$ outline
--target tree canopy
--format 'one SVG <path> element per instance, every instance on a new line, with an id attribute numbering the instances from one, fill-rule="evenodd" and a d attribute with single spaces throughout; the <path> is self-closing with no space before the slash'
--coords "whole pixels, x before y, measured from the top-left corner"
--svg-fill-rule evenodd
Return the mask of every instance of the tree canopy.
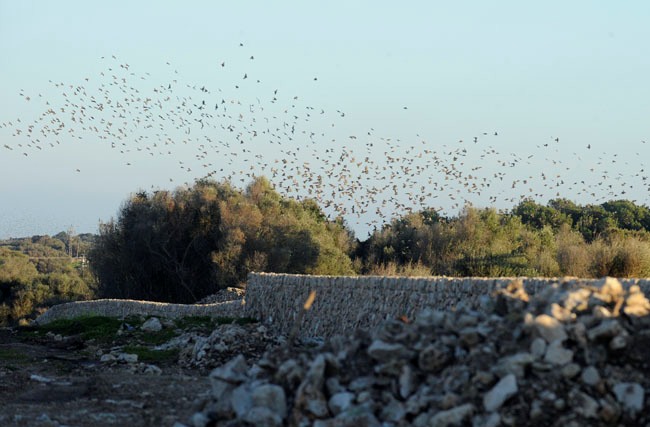
<path id="1" fill-rule="evenodd" d="M 180 188 L 174 191 L 139 192 L 131 196 L 122 206 L 117 219 L 101 225 L 99 237 L 90 255 L 92 265 L 98 279 L 101 294 L 108 297 L 147 299 L 191 303 L 222 288 L 243 282 L 250 271 L 262 271 L 313 274 L 349 274 L 353 272 L 349 253 L 352 249 L 352 235 L 341 221 L 329 221 L 315 202 L 311 200 L 298 201 L 281 197 L 265 178 L 257 178 L 243 191 L 233 188 L 230 183 L 202 180 L 187 188 Z"/>

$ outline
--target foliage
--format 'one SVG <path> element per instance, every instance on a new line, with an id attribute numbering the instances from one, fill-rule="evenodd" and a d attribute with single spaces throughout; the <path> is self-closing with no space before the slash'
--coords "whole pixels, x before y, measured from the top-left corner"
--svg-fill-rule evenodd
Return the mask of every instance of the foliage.
<path id="1" fill-rule="evenodd" d="M 429 270 L 431 274 L 459 276 L 558 276 L 601 277 L 607 275 L 621 277 L 650 277 L 650 209 L 627 201 L 614 201 L 598 205 L 580 206 L 565 199 L 554 199 L 546 207 L 529 200 L 523 201 L 509 213 L 499 212 L 493 209 L 478 209 L 468 206 L 456 218 L 437 218 L 426 222 L 427 212 L 412 213 L 394 220 L 361 244 L 355 255 L 361 259 L 364 273 L 376 274 L 386 272 L 399 275 L 400 270 L 409 271 L 415 265 L 420 273 Z"/>
<path id="2" fill-rule="evenodd" d="M 31 238 L 13 239 L 0 242 L 0 325 L 15 322 L 23 318 L 34 317 L 42 307 L 62 302 L 92 298 L 94 294 L 94 280 L 84 264 L 66 254 L 64 243 L 57 239 L 46 236 L 35 236 Z"/>
<path id="3" fill-rule="evenodd" d="M 281 197 L 264 178 L 258 178 L 251 183 L 245 191 L 239 191 L 226 182 L 203 180 L 188 188 L 180 188 L 173 192 L 159 191 L 152 194 L 140 192 L 133 195 L 122 205 L 117 219 L 101 225 L 100 234 L 90 254 L 91 264 L 98 279 L 100 294 L 105 297 L 143 299 L 174 302 L 191 303 L 220 289 L 244 282 L 249 271 L 262 271 L 313 274 L 353 274 L 352 265 L 348 253 L 352 248 L 351 234 L 341 222 L 329 222 L 316 203 L 311 200 L 298 201 Z"/>

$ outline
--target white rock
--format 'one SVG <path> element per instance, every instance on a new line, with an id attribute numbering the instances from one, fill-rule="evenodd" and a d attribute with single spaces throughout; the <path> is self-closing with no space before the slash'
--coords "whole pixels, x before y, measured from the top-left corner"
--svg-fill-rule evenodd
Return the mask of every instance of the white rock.
<path id="1" fill-rule="evenodd" d="M 428 425 L 432 427 L 447 427 L 459 425 L 473 414 L 475 407 L 471 403 L 467 403 L 448 410 L 438 412 L 429 419 Z"/>
<path id="2" fill-rule="evenodd" d="M 534 325 L 539 334 L 545 339 L 547 343 L 558 340 L 561 341 L 565 340 L 567 336 L 564 326 L 560 321 L 546 314 L 542 314 L 534 318 Z"/>
<path id="3" fill-rule="evenodd" d="M 374 359 L 381 361 L 385 361 L 388 360 L 402 357 L 407 351 L 405 347 L 401 344 L 397 343 L 388 343 L 381 340 L 375 340 L 368 348 L 368 355 Z"/>
<path id="4" fill-rule="evenodd" d="M 643 409 L 644 403 L 644 390 L 642 386 L 637 383 L 618 383 L 612 388 L 617 399 L 623 406 L 627 410 L 634 413 L 639 412 Z"/>
<path id="5" fill-rule="evenodd" d="M 583 370 L 581 374 L 581 378 L 582 382 L 588 385 L 593 386 L 597 385 L 600 382 L 601 378 L 598 371 L 595 367 L 591 366 L 586 366 Z"/>
<path id="6" fill-rule="evenodd" d="M 348 409 L 352 404 L 354 400 L 355 396 L 353 393 L 347 392 L 341 392 L 335 394 L 331 396 L 328 402 L 328 406 L 331 412 L 336 415 Z"/>
<path id="7" fill-rule="evenodd" d="M 402 370 L 398 379 L 400 396 L 404 399 L 408 398 L 412 394 L 415 389 L 415 376 L 413 370 L 409 364 L 407 364 L 402 367 Z"/>
<path id="8" fill-rule="evenodd" d="M 162 330 L 163 327 L 159 319 L 155 317 L 151 317 L 141 325 L 140 329 L 147 332 L 156 332 Z"/>
<path id="9" fill-rule="evenodd" d="M 546 342 L 544 339 L 540 338 L 536 338 L 531 342 L 530 349 L 530 353 L 534 355 L 535 357 L 539 358 L 543 357 L 546 351 Z"/>
<path id="10" fill-rule="evenodd" d="M 608 319 L 602 321 L 599 325 L 589 329 L 587 333 L 587 336 L 591 341 L 603 338 L 609 338 L 613 337 L 617 335 L 622 331 L 622 327 L 616 319 Z"/>
<path id="11" fill-rule="evenodd" d="M 630 295 L 626 298 L 625 305 L 624 310 L 623 308 L 624 313 L 630 316 L 642 317 L 650 314 L 650 302 L 644 295 L 640 290 L 637 284 L 630 289 Z"/>
<path id="12" fill-rule="evenodd" d="M 600 288 L 594 296 L 606 302 L 614 302 L 618 298 L 623 296 L 624 290 L 619 280 L 615 278 L 611 277 L 606 277 L 596 282 L 596 286 Z"/>
<path id="13" fill-rule="evenodd" d="M 53 379 L 36 374 L 32 374 L 30 377 L 31 380 L 43 383 L 49 383 L 54 381 Z"/>
<path id="14" fill-rule="evenodd" d="M 277 385 L 271 384 L 264 384 L 254 389 L 252 393 L 252 401 L 254 407 L 265 407 L 277 414 L 282 418 L 285 418 L 287 414 L 286 396 L 283 388 Z"/>
<path id="15" fill-rule="evenodd" d="M 211 371 L 209 378 L 211 384 L 213 397 L 219 399 L 225 393 L 232 390 L 237 385 L 245 381 L 248 368 L 245 358 L 241 355 L 239 355 L 222 366 L 218 367 Z"/>
<path id="16" fill-rule="evenodd" d="M 143 372 L 146 374 L 160 375 L 162 373 L 162 369 L 155 365 L 149 364 L 147 364 L 144 369 Z"/>
<path id="17" fill-rule="evenodd" d="M 478 415 L 473 418 L 472 423 L 472 427 L 498 427 L 501 423 L 501 415 L 497 412 L 493 412 L 485 415 Z"/>
<path id="18" fill-rule="evenodd" d="M 138 355 L 136 354 L 125 353 L 121 353 L 117 355 L 117 360 L 128 363 L 136 363 L 138 360 Z"/>
<path id="19" fill-rule="evenodd" d="M 104 363 L 108 362 L 112 362 L 117 360 L 117 358 L 115 355 L 111 354 L 103 354 L 100 358 L 100 362 L 104 362 Z"/>
<path id="20" fill-rule="evenodd" d="M 506 400 L 515 394 L 518 390 L 516 376 L 512 374 L 509 374 L 501 379 L 491 390 L 484 395 L 483 402 L 486 411 L 491 412 L 498 410 L 503 405 Z"/>
<path id="21" fill-rule="evenodd" d="M 581 366 L 576 363 L 570 363 L 564 366 L 563 365 L 561 372 L 563 377 L 569 379 L 575 377 L 581 370 Z"/>
<path id="22" fill-rule="evenodd" d="M 210 421 L 206 414 L 205 416 L 203 413 L 197 412 L 191 417 L 191 422 L 193 427 L 203 427 L 207 426 Z"/>
<path id="23" fill-rule="evenodd" d="M 227 395 L 227 397 L 230 402 L 230 406 L 238 417 L 242 418 L 246 414 L 253 408 L 252 393 L 251 388 L 249 384 L 244 383 L 240 385 L 233 389 L 231 394 Z M 226 396 L 222 394 L 222 399 Z"/>
<path id="24" fill-rule="evenodd" d="M 563 365 L 567 364 L 571 362 L 573 358 L 573 351 L 563 348 L 562 343 L 558 340 L 550 343 L 547 349 L 544 359 L 546 362 L 557 365 Z"/>
<path id="25" fill-rule="evenodd" d="M 513 374 L 519 378 L 523 378 L 525 374 L 525 368 L 535 362 L 535 356 L 527 352 L 521 352 L 513 355 L 502 358 L 499 362 L 494 372 L 501 377 L 505 376 L 509 374 Z"/>
<path id="26" fill-rule="evenodd" d="M 277 427 L 282 426 L 282 418 L 277 414 L 270 409 L 265 407 L 254 407 L 243 416 L 242 420 L 251 425 L 258 427 Z"/>

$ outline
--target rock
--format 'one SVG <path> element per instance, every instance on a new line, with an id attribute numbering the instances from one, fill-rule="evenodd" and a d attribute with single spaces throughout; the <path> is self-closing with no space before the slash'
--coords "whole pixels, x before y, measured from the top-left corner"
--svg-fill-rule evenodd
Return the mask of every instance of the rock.
<path id="1" fill-rule="evenodd" d="M 413 369 L 409 363 L 403 366 L 398 379 L 399 391 L 400 397 L 404 399 L 408 398 L 412 394 L 416 387 L 416 380 L 415 375 Z"/>
<path id="2" fill-rule="evenodd" d="M 597 369 L 593 366 L 589 366 L 584 368 L 581 374 L 581 379 L 584 384 L 591 386 L 596 386 L 600 382 L 601 378 Z"/>
<path id="3" fill-rule="evenodd" d="M 561 322 L 567 322 L 575 319 L 576 315 L 571 312 L 571 310 L 567 309 L 556 303 L 552 303 L 550 308 L 551 316 L 555 319 Z"/>
<path id="4" fill-rule="evenodd" d="M 368 355 L 374 359 L 380 361 L 384 361 L 403 357 L 409 353 L 406 349 L 402 344 L 394 343 L 387 343 L 381 340 L 375 340 L 368 349 Z"/>
<path id="5" fill-rule="evenodd" d="M 335 422 L 331 427 L 382 427 L 381 423 L 377 419 L 371 411 L 363 407 L 354 406 L 349 408 L 335 417 Z"/>
<path id="6" fill-rule="evenodd" d="M 473 418 L 472 423 L 472 427 L 497 427 L 501 425 L 501 418 L 500 414 L 496 412 L 491 413 L 486 415 L 478 415 Z"/>
<path id="7" fill-rule="evenodd" d="M 319 354 L 312 362 L 306 375 L 304 380 L 299 386 L 296 393 L 295 407 L 304 409 L 309 413 L 319 418 L 327 416 L 328 412 L 327 402 L 323 393 L 324 383 L 324 376 L 326 363 L 324 354 Z"/>
<path id="8" fill-rule="evenodd" d="M 625 299 L 625 305 L 623 309 L 624 313 L 629 316 L 641 317 L 650 315 L 650 302 L 639 289 L 638 285 L 633 285 L 635 286 L 631 287 L 629 296 Z"/>
<path id="9" fill-rule="evenodd" d="M 567 337 L 566 331 L 564 329 L 564 325 L 556 319 L 546 314 L 541 314 L 534 319 L 534 325 L 536 330 L 547 343 L 551 343 L 553 341 L 564 341 Z"/>
<path id="10" fill-rule="evenodd" d="M 149 332 L 157 332 L 163 329 L 163 326 L 158 318 L 154 317 L 151 317 L 142 324 L 140 328 L 142 331 Z"/>
<path id="11" fill-rule="evenodd" d="M 351 406 L 355 398 L 355 394 L 348 392 L 341 392 L 335 394 L 331 396 L 328 402 L 328 407 L 332 413 L 332 414 L 337 415 L 346 410 Z"/>
<path id="12" fill-rule="evenodd" d="M 566 349 L 561 345 L 563 344 L 559 341 L 554 341 L 548 345 L 544 358 L 544 361 L 550 363 L 554 365 L 564 365 L 571 362 L 573 358 L 573 351 Z"/>
<path id="13" fill-rule="evenodd" d="M 608 319 L 603 321 L 597 326 L 592 328 L 587 331 L 587 335 L 588 339 L 592 341 L 600 339 L 612 338 L 618 334 L 622 331 L 622 327 L 616 319 Z"/>
<path id="14" fill-rule="evenodd" d="M 619 280 L 615 278 L 611 277 L 606 277 L 597 282 L 596 285 L 599 288 L 597 293 L 593 295 L 607 303 L 612 303 L 623 296 L 625 292 Z"/>
<path id="15" fill-rule="evenodd" d="M 484 395 L 483 404 L 486 411 L 491 412 L 498 410 L 504 403 L 508 399 L 518 391 L 516 375 L 510 374 L 501 379 L 489 392 Z"/>
<path id="16" fill-rule="evenodd" d="M 607 423 L 614 424 L 619 418 L 621 414 L 621 410 L 620 407 L 612 397 L 613 396 L 609 395 L 604 398 L 600 399 L 599 403 L 601 407 L 599 414 L 600 419 L 601 419 Z"/>
<path id="17" fill-rule="evenodd" d="M 241 419 L 245 422 L 257 427 L 279 427 L 283 425 L 282 418 L 276 413 L 270 409 L 266 407 L 254 407 L 244 415 Z"/>
<path id="18" fill-rule="evenodd" d="M 209 379 L 212 386 L 212 395 L 218 400 L 226 391 L 234 389 L 236 385 L 243 383 L 247 379 L 246 374 L 248 367 L 244 357 L 240 355 L 221 367 L 215 368 L 209 375 Z"/>
<path id="19" fill-rule="evenodd" d="M 614 351 L 623 349 L 627 347 L 629 339 L 629 333 L 623 328 L 620 333 L 611 339 L 609 343 L 609 348 Z"/>
<path id="20" fill-rule="evenodd" d="M 471 403 L 467 403 L 448 410 L 438 412 L 429 419 L 428 425 L 432 427 L 447 427 L 460 425 L 473 414 L 475 407 Z"/>
<path id="21" fill-rule="evenodd" d="M 106 363 L 116 361 L 117 359 L 118 358 L 114 355 L 109 353 L 110 354 L 105 354 L 101 355 L 100 360 L 100 362 Z"/>
<path id="22" fill-rule="evenodd" d="M 162 369 L 155 365 L 149 364 L 148 364 L 144 366 L 143 373 L 147 374 L 158 375 L 162 374 Z"/>
<path id="23" fill-rule="evenodd" d="M 138 356 L 137 354 L 123 353 L 119 353 L 117 356 L 117 360 L 122 362 L 129 363 L 136 363 L 138 360 Z"/>
<path id="24" fill-rule="evenodd" d="M 624 409 L 634 414 L 643 410 L 644 404 L 644 389 L 639 383 L 618 383 L 612 388 L 618 402 L 622 404 Z"/>
<path id="25" fill-rule="evenodd" d="M 406 409 L 404 403 L 401 402 L 391 397 L 388 399 L 389 403 L 384 405 L 380 413 L 382 420 L 389 422 L 396 422 L 403 421 L 406 415 Z"/>
<path id="26" fill-rule="evenodd" d="M 540 289 L 533 284 L 530 295 L 515 282 L 505 288 L 499 283 L 489 305 L 482 296 L 459 303 L 451 298 L 440 303 L 454 308 L 447 310 L 427 310 L 410 322 L 392 319 L 370 331 L 358 331 L 350 336 L 339 336 L 307 348 L 298 343 L 272 348 L 249 370 L 243 355 L 210 372 L 212 392 L 207 403 L 202 404 L 203 426 L 230 427 L 237 425 L 285 425 L 325 427 L 355 426 L 396 427 L 411 425 L 416 427 L 469 425 L 495 427 L 499 425 L 591 425 L 646 424 L 643 362 L 650 338 L 646 322 L 625 313 L 625 308 L 645 307 L 645 296 L 637 296 L 633 286 L 627 295 L 615 280 L 604 280 L 600 287 L 574 279 Z M 229 352 L 252 335 L 269 333 L 258 327 L 247 330 L 238 327 L 221 329 L 205 337 L 195 337 L 186 342 L 186 347 L 199 345 L 204 361 L 212 360 L 224 347 Z"/>
<path id="27" fill-rule="evenodd" d="M 418 361 L 418 365 L 421 370 L 428 372 L 436 372 L 444 368 L 447 364 L 451 362 L 453 356 L 447 347 L 440 343 L 434 343 L 424 348 L 419 354 Z"/>
<path id="28" fill-rule="evenodd" d="M 264 407 L 269 409 L 283 419 L 287 416 L 287 406 L 285 393 L 282 387 L 272 384 L 264 384 L 254 389 L 252 393 L 252 403 L 254 407 Z"/>
<path id="29" fill-rule="evenodd" d="M 581 372 L 581 366 L 576 363 L 570 363 L 562 367 L 561 373 L 564 378 L 569 379 L 573 378 L 574 377 L 579 373 Z"/>
<path id="30" fill-rule="evenodd" d="M 597 401 L 593 398 L 587 394 L 581 391 L 575 389 L 571 391 L 570 396 L 572 406 L 577 413 L 586 418 L 598 418 L 598 413 L 599 405 Z"/>
<path id="31" fill-rule="evenodd" d="M 235 413 L 237 417 L 241 418 L 253 408 L 252 391 L 252 384 L 243 383 L 235 388 L 230 392 L 223 393 L 220 400 L 229 402 L 229 406 Z"/>
<path id="32" fill-rule="evenodd" d="M 525 374 L 525 368 L 535 362 L 535 356 L 527 352 L 521 352 L 511 356 L 503 357 L 495 369 L 495 373 L 500 376 L 505 376 L 509 374 L 513 374 L 519 378 L 523 378 Z"/>
<path id="33" fill-rule="evenodd" d="M 203 427 L 207 426 L 210 421 L 210 420 L 207 415 L 206 415 L 202 413 L 195 413 L 191 418 L 190 424 L 194 427 Z"/>

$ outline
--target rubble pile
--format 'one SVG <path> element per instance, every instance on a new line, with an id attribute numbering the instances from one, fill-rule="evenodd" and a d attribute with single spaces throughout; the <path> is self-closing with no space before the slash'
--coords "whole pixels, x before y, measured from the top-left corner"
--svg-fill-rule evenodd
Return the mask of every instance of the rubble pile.
<path id="1" fill-rule="evenodd" d="M 478 311 L 461 305 L 447 311 L 426 309 L 413 320 L 405 318 L 387 320 L 372 332 L 360 330 L 350 337 L 334 336 L 317 348 L 294 347 L 287 343 L 273 348 L 257 361 L 238 356 L 209 372 L 211 390 L 191 419 L 176 426 L 311 426 L 318 427 L 351 426 L 517 426 L 647 425 L 650 421 L 646 393 L 650 384 L 647 352 L 650 347 L 650 303 L 636 285 L 625 290 L 617 279 L 607 278 L 587 285 L 576 280 L 556 284 L 534 295 L 527 295 L 520 281 L 514 281 L 493 295 L 483 297 Z"/>
<path id="2" fill-rule="evenodd" d="M 238 325 L 233 323 L 219 325 L 208 335 L 193 331 L 185 332 L 163 344 L 156 346 L 155 350 L 179 349 L 178 364 L 184 367 L 206 370 L 222 365 L 237 355 L 241 355 L 247 360 L 257 360 L 269 349 L 283 342 L 283 337 L 276 337 L 270 334 L 263 325 L 255 324 Z"/>

